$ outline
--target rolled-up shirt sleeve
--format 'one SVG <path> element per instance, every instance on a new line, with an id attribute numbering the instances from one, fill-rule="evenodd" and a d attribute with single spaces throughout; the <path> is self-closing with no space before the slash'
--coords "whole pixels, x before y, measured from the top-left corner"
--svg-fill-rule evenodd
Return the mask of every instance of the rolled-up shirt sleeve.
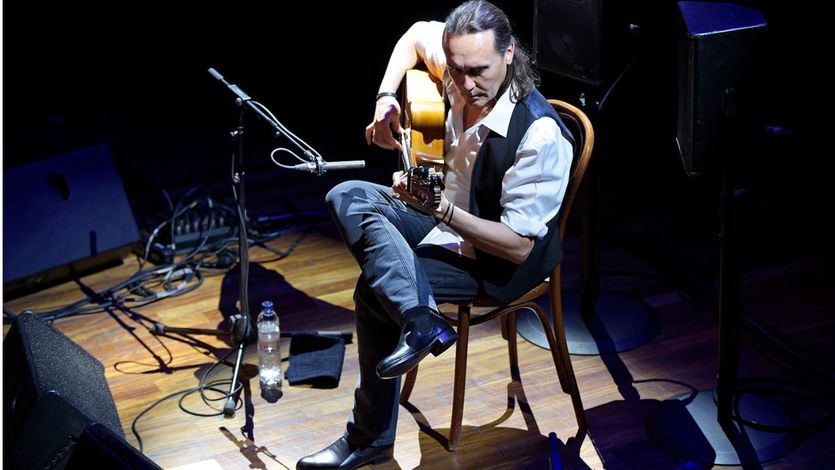
<path id="1" fill-rule="evenodd" d="M 502 183 L 502 194 L 500 202 L 504 210 L 499 220 L 519 235 L 541 239 L 547 234 L 548 229 L 546 225 L 559 211 L 568 183 L 573 153 L 572 145 L 562 134 L 557 122 L 547 117 L 543 117 L 533 122 L 522 139 L 517 151 L 514 165 L 505 173 Z"/>

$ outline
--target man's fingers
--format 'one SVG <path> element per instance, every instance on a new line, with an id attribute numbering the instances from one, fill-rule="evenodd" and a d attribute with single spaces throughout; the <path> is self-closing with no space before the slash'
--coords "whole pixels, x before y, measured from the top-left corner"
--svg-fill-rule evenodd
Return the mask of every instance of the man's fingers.
<path id="1" fill-rule="evenodd" d="M 394 149 L 402 151 L 402 147 L 399 141 L 399 137 L 403 130 L 400 124 L 400 111 L 399 106 L 396 101 L 390 102 L 386 98 L 377 103 L 374 120 L 370 125 L 366 127 L 365 135 L 367 144 L 373 143 L 385 149 Z"/>
<path id="2" fill-rule="evenodd" d="M 365 129 L 365 136 L 367 144 L 367 145 L 371 145 L 374 134 L 374 122 L 371 122 Z"/>
<path id="3" fill-rule="evenodd" d="M 374 142 L 380 146 L 389 149 L 396 149 L 400 150 L 401 147 L 399 143 L 394 137 L 388 127 L 383 127 L 374 133 Z"/>
<path id="4" fill-rule="evenodd" d="M 389 126 L 391 129 L 393 134 L 396 135 L 400 135 L 405 131 L 402 127 L 399 121 L 400 120 L 394 120 L 389 122 Z"/>
<path id="5" fill-rule="evenodd" d="M 393 121 L 389 123 L 392 132 L 394 136 L 397 136 L 397 139 L 395 139 L 395 146 L 397 150 L 402 151 L 402 146 L 400 142 L 400 137 L 405 131 L 401 126 L 399 121 Z"/>

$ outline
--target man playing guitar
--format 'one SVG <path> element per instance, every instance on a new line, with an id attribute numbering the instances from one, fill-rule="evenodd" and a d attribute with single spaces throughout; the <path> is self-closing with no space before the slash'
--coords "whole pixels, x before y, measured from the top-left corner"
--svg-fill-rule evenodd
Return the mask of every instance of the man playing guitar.
<path id="1" fill-rule="evenodd" d="M 451 12 L 445 22 L 417 22 L 402 36 L 394 48 L 379 89 L 374 118 L 365 131 L 368 143 L 403 152 L 401 110 L 396 93 L 406 72 L 422 62 L 431 75 L 441 81 L 450 106 L 444 122 L 444 182 L 438 198 L 414 196 L 407 173 L 395 172 L 391 187 L 353 180 L 339 184 L 327 194 L 327 203 L 338 229 L 362 270 L 355 292 L 357 337 L 359 349 L 360 379 L 355 394 L 355 403 L 343 436 L 326 448 L 299 461 L 296 468 L 353 468 L 390 459 L 393 453 L 401 375 L 412 369 L 430 352 L 438 356 L 458 339 L 454 330 L 438 313 L 438 304 L 487 296 L 503 303 L 513 300 L 543 280 L 561 259 L 556 222 L 568 179 L 572 156 L 572 138 L 549 103 L 536 89 L 537 78 L 527 55 L 513 35 L 507 15 L 487 1 L 468 1 Z"/>

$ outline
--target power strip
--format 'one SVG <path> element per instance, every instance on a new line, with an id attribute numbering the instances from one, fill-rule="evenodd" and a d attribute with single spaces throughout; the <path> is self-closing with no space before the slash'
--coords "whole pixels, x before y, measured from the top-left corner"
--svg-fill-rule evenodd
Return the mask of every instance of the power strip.
<path id="1" fill-rule="evenodd" d="M 238 226 L 219 225 L 207 230 L 191 225 L 187 229 L 174 234 L 174 244 L 170 242 L 170 231 L 164 236 L 158 236 L 158 241 L 152 242 L 148 255 L 148 260 L 155 264 L 171 264 L 176 256 L 190 252 L 206 240 L 203 246 L 207 247 L 223 240 L 237 237 Z M 144 256 L 147 243 L 147 234 L 134 251 L 141 256 Z"/>

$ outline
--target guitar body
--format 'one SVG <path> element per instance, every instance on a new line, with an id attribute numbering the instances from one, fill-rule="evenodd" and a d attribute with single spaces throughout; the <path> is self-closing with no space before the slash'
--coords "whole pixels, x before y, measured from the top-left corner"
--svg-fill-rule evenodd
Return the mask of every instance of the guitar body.
<path id="1" fill-rule="evenodd" d="M 444 163 L 445 109 L 443 98 L 439 90 L 440 84 L 434 81 L 428 73 L 420 70 L 413 69 L 406 72 L 404 91 L 404 102 L 402 106 L 404 118 L 404 128 L 408 130 L 410 134 L 411 150 L 410 154 L 411 166 L 429 165 L 435 168 L 437 172 L 442 172 Z"/>

